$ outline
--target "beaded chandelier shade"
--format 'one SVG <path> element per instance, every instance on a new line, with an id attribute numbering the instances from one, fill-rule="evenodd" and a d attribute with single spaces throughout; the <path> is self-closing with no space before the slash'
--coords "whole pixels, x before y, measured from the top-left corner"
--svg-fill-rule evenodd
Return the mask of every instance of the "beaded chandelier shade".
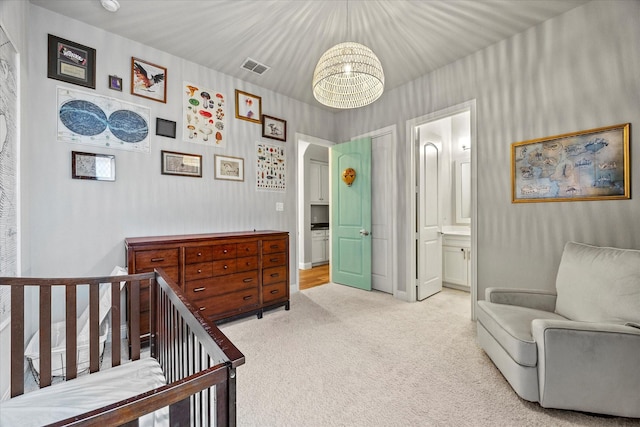
<path id="1" fill-rule="evenodd" d="M 312 86 L 314 97 L 321 103 L 330 107 L 342 109 L 358 108 L 372 103 L 382 95 L 384 88 L 384 74 L 381 63 L 372 50 L 361 44 L 353 42 L 344 42 L 336 45 L 325 52 L 318 61 L 314 73 Z"/>

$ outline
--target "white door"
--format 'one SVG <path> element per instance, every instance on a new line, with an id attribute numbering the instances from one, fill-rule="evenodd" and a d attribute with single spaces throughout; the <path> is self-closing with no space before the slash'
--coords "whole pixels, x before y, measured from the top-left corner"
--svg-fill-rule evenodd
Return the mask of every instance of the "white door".
<path id="1" fill-rule="evenodd" d="M 394 192 L 392 173 L 393 145 L 393 134 L 388 132 L 377 136 L 372 136 L 372 193 L 371 197 L 372 211 L 372 228 L 371 232 L 372 244 L 372 289 L 393 294 L 393 246 L 392 209 L 396 199 Z"/>
<path id="2" fill-rule="evenodd" d="M 417 275 L 418 279 L 417 288 L 417 299 L 422 300 L 442 290 L 442 242 L 439 221 L 439 160 L 440 154 L 437 146 L 429 142 L 418 141 L 419 182 L 417 186 L 419 199 L 417 216 L 418 220 L 418 250 Z"/>

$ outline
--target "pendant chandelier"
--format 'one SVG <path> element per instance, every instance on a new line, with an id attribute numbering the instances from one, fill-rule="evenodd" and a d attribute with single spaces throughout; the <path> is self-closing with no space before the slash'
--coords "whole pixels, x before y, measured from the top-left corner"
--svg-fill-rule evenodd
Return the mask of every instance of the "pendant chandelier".
<path id="1" fill-rule="evenodd" d="M 321 103 L 330 107 L 342 109 L 358 108 L 372 103 L 382 95 L 384 88 L 384 73 L 380 61 L 371 49 L 361 44 L 353 42 L 344 42 L 336 45 L 325 52 L 320 58 L 315 68 L 312 85 L 314 97 Z M 347 4 L 347 27 L 348 25 L 348 2 Z"/>

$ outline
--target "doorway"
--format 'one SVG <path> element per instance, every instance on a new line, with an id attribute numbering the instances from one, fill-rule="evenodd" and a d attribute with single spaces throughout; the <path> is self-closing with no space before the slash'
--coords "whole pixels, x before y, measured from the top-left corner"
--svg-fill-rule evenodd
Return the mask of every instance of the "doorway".
<path id="1" fill-rule="evenodd" d="M 404 292 L 400 296 L 397 287 L 397 255 L 398 213 L 394 195 L 396 170 L 397 135 L 396 126 L 394 125 L 351 138 L 352 140 L 367 137 L 372 138 L 372 170 L 376 172 L 372 174 L 372 227 L 371 231 L 372 243 L 372 288 L 404 299 Z M 308 203 L 308 186 L 305 182 L 305 153 L 311 145 L 323 147 L 328 149 L 336 143 L 297 133 L 298 153 L 298 271 L 297 287 L 301 290 L 301 276 L 310 276 L 313 265 L 311 261 L 311 233 L 309 225 L 311 220 L 310 207 Z M 332 256 L 329 252 L 329 264 Z"/>
<path id="2" fill-rule="evenodd" d="M 475 211 L 476 207 L 475 186 L 475 156 L 472 148 L 475 144 L 476 126 L 475 100 L 474 100 L 412 120 L 407 123 L 410 142 L 409 146 L 411 163 L 410 180 L 416 185 L 411 185 L 410 206 L 408 216 L 409 224 L 416 224 L 410 229 L 412 245 L 407 264 L 409 274 L 416 280 L 416 286 L 409 287 L 413 293 L 410 300 L 420 300 L 440 291 L 442 286 L 467 291 L 470 295 L 471 319 L 475 318 L 476 286 L 476 254 Z"/>

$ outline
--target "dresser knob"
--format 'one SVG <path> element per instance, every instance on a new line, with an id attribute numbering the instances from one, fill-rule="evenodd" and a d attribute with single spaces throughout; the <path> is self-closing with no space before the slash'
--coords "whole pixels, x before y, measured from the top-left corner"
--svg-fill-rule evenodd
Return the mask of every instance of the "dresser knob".
<path id="1" fill-rule="evenodd" d="M 202 271 L 203 270 L 199 269 L 198 268 L 197 273 L 201 273 Z"/>
<path id="2" fill-rule="evenodd" d="M 226 249 L 224 249 L 223 252 L 225 254 L 229 251 Z"/>
<path id="3" fill-rule="evenodd" d="M 228 269 L 228 266 L 226 265 L 224 265 L 224 269 Z"/>
<path id="4" fill-rule="evenodd" d="M 197 255 L 199 257 L 203 254 L 200 252 L 198 252 Z"/>

